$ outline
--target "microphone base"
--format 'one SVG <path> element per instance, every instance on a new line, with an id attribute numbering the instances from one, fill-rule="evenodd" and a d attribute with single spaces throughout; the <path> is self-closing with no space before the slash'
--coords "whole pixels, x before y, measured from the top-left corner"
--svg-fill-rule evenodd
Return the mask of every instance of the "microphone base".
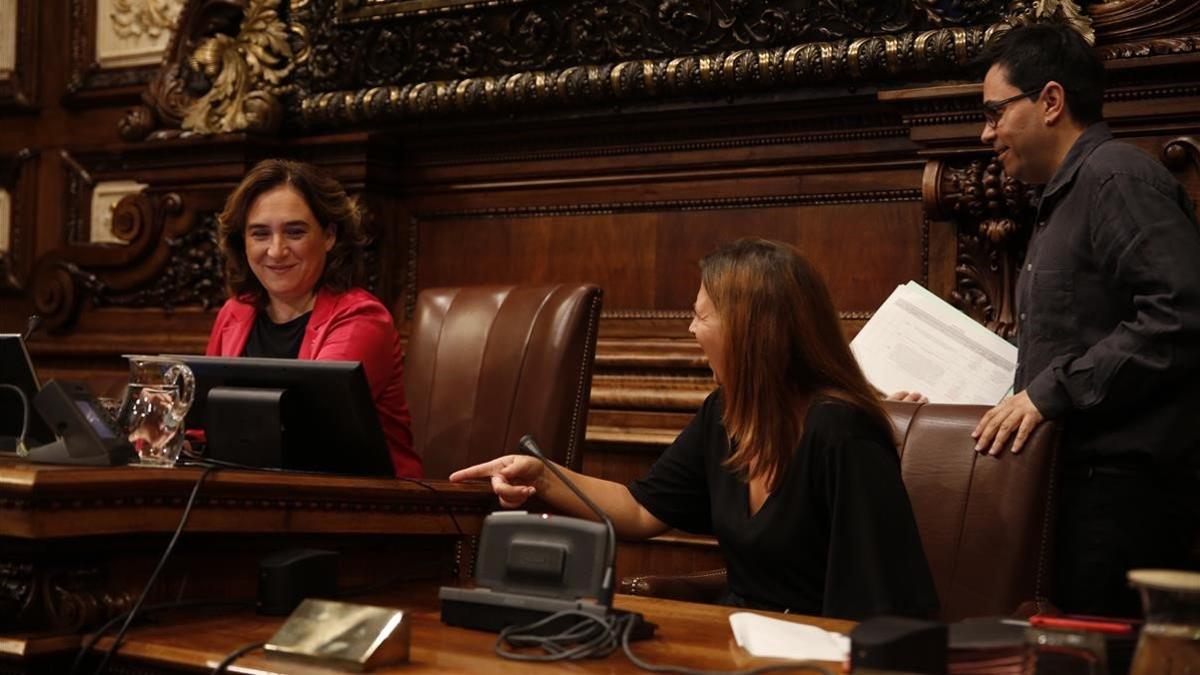
<path id="1" fill-rule="evenodd" d="M 492 632 L 498 632 L 510 626 L 530 624 L 560 611 L 573 610 L 589 614 L 603 621 L 631 614 L 637 618 L 630 636 L 631 640 L 647 639 L 653 636 L 657 624 L 646 621 L 640 613 L 616 610 L 587 599 L 564 599 L 490 590 L 485 588 L 465 589 L 453 587 L 442 587 L 439 593 L 442 621 L 448 625 Z M 568 616 L 548 624 L 533 632 L 538 635 L 552 635 L 560 633 L 577 623 L 580 619 Z"/>

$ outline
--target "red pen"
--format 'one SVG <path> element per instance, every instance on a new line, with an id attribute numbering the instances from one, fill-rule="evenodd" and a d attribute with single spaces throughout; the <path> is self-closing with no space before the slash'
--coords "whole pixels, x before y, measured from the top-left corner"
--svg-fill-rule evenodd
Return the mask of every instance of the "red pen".
<path id="1" fill-rule="evenodd" d="M 1093 631 L 1110 634 L 1121 635 L 1130 633 L 1134 629 L 1131 624 L 1117 621 L 1073 618 L 1054 616 L 1035 615 L 1028 618 L 1031 626 L 1046 628 Z"/>

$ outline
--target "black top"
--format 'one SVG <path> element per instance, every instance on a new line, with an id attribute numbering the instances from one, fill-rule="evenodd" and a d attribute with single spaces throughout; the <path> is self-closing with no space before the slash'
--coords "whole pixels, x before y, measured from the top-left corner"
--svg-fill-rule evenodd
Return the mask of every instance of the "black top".
<path id="1" fill-rule="evenodd" d="M 882 613 L 926 616 L 937 608 L 938 601 L 906 491 L 902 483 L 896 448 L 864 413 L 841 401 L 825 398 L 816 400 L 807 413 L 804 433 L 780 483 L 754 516 L 748 515 L 749 486 L 721 463 L 730 455 L 719 390 L 709 396 L 696 416 L 644 477 L 628 485 L 636 501 L 669 526 L 695 533 L 715 535 L 726 559 L 732 604 L 859 620 Z"/>
<path id="2" fill-rule="evenodd" d="M 1200 231 L 1193 206 L 1181 185 L 1159 162 L 1137 148 L 1114 140 L 1105 123 L 1091 125 L 1076 141 L 1045 190 L 1016 289 L 1019 330 L 1019 363 L 1015 378 L 1015 391 L 1025 390 L 1044 417 L 1064 420 L 1064 450 L 1068 461 L 1105 462 L 1153 458 L 1163 467 L 1182 461 L 1200 462 L 1200 426 L 1195 423 L 1200 401 Z"/>
<path id="3" fill-rule="evenodd" d="M 283 323 L 275 323 L 268 317 L 266 312 L 260 310 L 257 314 L 254 324 L 246 341 L 242 356 L 260 358 L 294 358 L 298 356 L 305 332 L 311 315 L 311 311 Z"/>

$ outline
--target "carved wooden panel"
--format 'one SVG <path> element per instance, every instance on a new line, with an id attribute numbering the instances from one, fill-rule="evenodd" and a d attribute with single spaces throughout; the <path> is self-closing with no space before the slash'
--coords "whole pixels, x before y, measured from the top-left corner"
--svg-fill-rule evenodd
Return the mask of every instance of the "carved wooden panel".
<path id="1" fill-rule="evenodd" d="M 35 231 L 36 225 L 37 185 L 34 158 L 38 155 L 33 149 L 24 148 L 11 155 L 0 154 L 0 187 L 5 193 L 5 216 L 7 223 L 5 241 L 0 246 L 0 293 L 20 291 L 25 285 L 35 260 L 36 252 Z"/>
<path id="2" fill-rule="evenodd" d="M 7 110 L 27 111 L 35 109 L 39 103 L 39 11 L 36 0 L 1 0 L 0 5 L 0 112 Z"/>
<path id="3" fill-rule="evenodd" d="M 96 105 L 114 102 L 129 103 L 137 101 L 141 91 L 153 78 L 185 0 L 69 0 L 69 28 L 70 32 L 69 77 L 64 95 L 64 102 L 70 105 Z"/>

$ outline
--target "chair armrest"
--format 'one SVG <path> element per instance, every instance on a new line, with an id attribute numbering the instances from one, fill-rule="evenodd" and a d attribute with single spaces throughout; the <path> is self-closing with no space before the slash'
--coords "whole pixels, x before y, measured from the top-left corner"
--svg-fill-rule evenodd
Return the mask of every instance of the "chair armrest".
<path id="1" fill-rule="evenodd" d="M 713 604 L 718 602 L 727 589 L 727 579 L 726 570 L 722 568 L 684 575 L 653 575 L 626 577 L 620 581 L 620 592 L 625 594 Z"/>

